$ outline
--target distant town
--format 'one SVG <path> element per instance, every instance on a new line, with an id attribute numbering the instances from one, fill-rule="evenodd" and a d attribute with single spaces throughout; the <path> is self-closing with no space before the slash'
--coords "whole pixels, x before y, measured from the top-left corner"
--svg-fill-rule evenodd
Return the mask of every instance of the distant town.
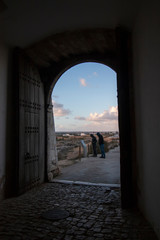
<path id="1" fill-rule="evenodd" d="M 55 135 L 60 136 L 58 135 L 67 136 L 72 136 L 70 135 L 79 136 L 83 136 L 91 134 L 91 133 L 97 135 L 95 134 L 99 131 L 64 131 L 66 132 L 61 131 L 60 133 L 60 131 L 55 133 L 57 134 Z M 118 131 L 103 131 L 105 132 L 100 132 L 101 134 L 105 134 L 106 136 L 106 134 L 110 136 L 117 135 L 118 137 L 119 133 Z"/>

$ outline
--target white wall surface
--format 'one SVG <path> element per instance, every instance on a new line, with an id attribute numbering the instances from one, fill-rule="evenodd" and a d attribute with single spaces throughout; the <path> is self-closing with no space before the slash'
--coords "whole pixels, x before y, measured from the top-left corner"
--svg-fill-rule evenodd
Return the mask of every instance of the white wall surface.
<path id="1" fill-rule="evenodd" d="M 138 177 L 138 194 L 139 205 L 142 211 L 147 218 L 149 220 L 160 239 L 160 13 L 160 4 L 157 0 L 149 2 L 148 6 L 146 1 L 145 4 L 137 19 L 133 34 L 134 76 L 135 92 L 136 114 L 137 140 Z"/>
<path id="2" fill-rule="evenodd" d="M 6 150 L 6 128 L 7 110 L 7 87 L 8 77 L 7 73 L 8 61 L 8 51 L 6 47 L 0 43 L 0 200 L 3 196 L 3 189 L 5 181 L 5 168 Z"/>

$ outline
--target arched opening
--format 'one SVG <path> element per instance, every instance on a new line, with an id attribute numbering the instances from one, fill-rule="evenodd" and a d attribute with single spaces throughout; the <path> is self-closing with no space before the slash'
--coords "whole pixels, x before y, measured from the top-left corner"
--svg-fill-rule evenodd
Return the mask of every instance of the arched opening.
<path id="1" fill-rule="evenodd" d="M 57 179 L 69 180 L 85 182 L 113 184 L 120 184 L 119 154 L 118 123 L 117 88 L 117 83 L 116 72 L 107 66 L 103 64 L 95 62 L 83 62 L 85 63 L 78 64 L 70 68 L 64 73 L 61 76 L 55 85 L 52 94 L 52 98 L 54 117 L 56 142 L 58 153 L 58 165 L 61 171 L 61 175 Z M 106 159 L 98 159 L 101 155 L 100 147 L 99 146 L 97 132 L 101 132 L 104 139 L 104 143 L 106 155 Z M 90 134 L 94 134 L 97 141 L 95 148 L 97 158 L 93 157 L 92 140 Z M 64 166 L 67 166 L 70 165 L 70 167 L 64 169 Z M 85 148 L 85 155 L 83 152 L 83 148 Z M 82 141 L 85 145 L 82 148 Z M 79 163 L 75 166 L 73 166 L 74 163 Z"/>
<path id="2" fill-rule="evenodd" d="M 131 131 L 134 127 L 134 110 L 133 101 L 131 68 L 130 55 L 130 41 L 129 34 L 121 29 L 112 30 L 104 29 L 99 30 L 74 32 L 61 34 L 48 38 L 41 43 L 35 45 L 25 51 L 25 52 L 32 60 L 32 64 L 40 74 L 40 81 L 44 87 L 44 104 L 42 105 L 45 112 L 45 117 L 41 116 L 38 122 L 43 131 L 39 135 L 39 139 L 45 141 L 40 150 L 42 150 L 41 157 L 43 164 L 46 163 L 45 172 L 46 180 L 53 180 L 54 174 L 57 175 L 58 167 L 56 166 L 57 156 L 56 150 L 54 147 L 55 136 L 54 131 L 51 131 L 54 127 L 52 105 L 51 96 L 53 88 L 61 75 L 67 70 L 73 66 L 85 62 L 98 62 L 107 65 L 117 72 L 118 105 L 119 115 L 120 148 L 121 176 L 121 185 L 122 207 L 130 207 L 133 203 L 133 189 L 133 184 L 133 175 L 133 171 L 136 165 L 134 161 L 135 156 L 134 153 L 134 135 Z M 23 141 L 18 142 L 22 144 L 26 139 L 23 133 L 25 131 L 24 116 L 21 112 L 17 112 L 20 124 L 18 125 L 24 128 L 18 127 L 17 136 L 18 141 L 20 135 Z M 32 82 L 32 71 L 28 71 L 28 59 L 24 66 L 24 70 L 18 84 L 24 83 L 27 77 L 33 86 L 37 86 Z M 22 149 L 19 144 L 17 148 L 18 162 L 17 166 L 19 166 L 24 159 L 24 155 L 28 159 L 32 158 L 25 149 Z M 19 102 L 18 110 L 23 109 L 28 111 L 28 103 L 30 104 L 31 100 L 30 98 L 25 102 Z M 21 100 L 21 96 L 19 93 L 22 93 L 22 97 L 25 97 L 22 84 L 22 91 L 18 93 L 18 100 Z M 32 133 L 36 135 L 34 131 L 27 130 L 30 134 Z M 20 170 L 18 167 L 19 175 L 23 178 Z M 80 36 L 81 38 L 80 47 L 78 47 Z M 63 38 L 64 46 L 60 45 Z M 19 151 L 19 148 L 23 150 L 22 155 Z M 22 183 L 21 178 L 18 183 Z M 48 43 L 50 48 L 48 52 Z M 101 36 L 101 40 L 99 40 L 99 36 Z M 31 109 L 34 107 L 29 105 Z M 28 113 L 32 114 L 32 110 Z M 17 185 L 18 190 L 21 189 Z M 22 187 L 25 186 L 25 181 Z"/>
<path id="3" fill-rule="evenodd" d="M 51 152 L 53 151 L 53 146 L 50 152 L 50 147 L 55 140 L 55 135 L 50 137 L 50 132 L 48 127 L 51 121 L 53 124 L 52 107 L 51 96 L 53 88 L 61 75 L 67 70 L 73 66 L 80 63 L 87 62 L 98 62 L 106 65 L 110 67 L 117 72 L 117 83 L 118 97 L 119 119 L 120 143 L 120 158 L 121 184 L 121 193 L 122 207 L 128 207 L 133 205 L 133 201 L 132 174 L 132 163 L 131 159 L 135 156 L 131 156 L 131 138 L 130 123 L 131 125 L 130 118 L 132 113 L 130 111 L 130 92 L 129 88 L 130 88 L 128 79 L 129 79 L 128 65 L 125 64 L 128 58 L 127 56 L 124 56 L 121 46 L 119 48 L 121 52 L 115 57 L 115 55 L 110 55 L 112 56 L 107 57 L 103 55 L 97 55 L 95 54 L 78 56 L 72 57 L 54 65 L 53 64 L 54 70 L 50 67 L 47 76 L 47 80 L 48 80 L 46 100 L 48 104 L 47 112 L 47 140 L 46 144 L 47 148 L 47 152 L 46 157 L 47 161 L 47 172 L 49 180 L 53 178 L 54 172 L 48 168 L 48 166 L 52 166 L 52 163 L 57 161 L 55 159 L 53 160 Z M 55 155 L 57 157 L 57 151 Z M 122 53 L 123 57 L 122 58 L 121 54 Z"/>
<path id="4" fill-rule="evenodd" d="M 132 89 L 131 83 L 130 69 L 130 65 L 128 61 L 128 55 L 124 54 L 127 45 L 123 43 L 128 42 L 128 35 L 124 35 L 119 32 L 117 35 L 118 42 L 117 51 L 117 57 L 114 53 L 112 54 L 95 54 L 76 55 L 71 57 L 52 65 L 45 73 L 42 73 L 43 79 L 47 78 L 46 92 L 47 111 L 48 111 L 46 119 L 47 124 L 51 121 L 52 107 L 51 100 L 51 96 L 53 88 L 61 75 L 67 70 L 73 66 L 80 63 L 85 62 L 98 62 L 106 65 L 110 67 L 117 72 L 117 83 L 118 97 L 119 119 L 120 145 L 120 159 L 121 167 L 120 165 L 121 177 L 121 197 L 122 207 L 126 208 L 133 205 L 135 201 L 133 195 L 134 190 L 133 187 L 133 178 L 132 174 L 135 167 L 133 163 L 133 159 L 135 158 L 134 152 L 132 152 L 134 145 L 134 137 L 131 133 L 131 124 L 134 128 L 134 116 L 133 107 L 131 112 L 132 102 L 132 98 L 130 90 Z M 50 152 L 49 146 L 52 145 L 50 141 L 52 137 L 49 137 L 50 134 L 48 126 L 46 131 L 47 141 L 46 143 L 47 149 L 46 157 L 47 161 L 47 167 L 53 162 Z M 53 178 L 53 173 L 49 170 L 47 173 L 49 177 Z"/>

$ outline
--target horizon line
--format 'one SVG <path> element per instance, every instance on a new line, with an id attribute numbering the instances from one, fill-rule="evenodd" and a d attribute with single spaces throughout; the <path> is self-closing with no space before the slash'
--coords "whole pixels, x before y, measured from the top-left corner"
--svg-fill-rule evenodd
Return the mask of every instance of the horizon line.
<path id="1" fill-rule="evenodd" d="M 78 130 L 62 130 L 58 131 L 54 131 L 57 132 L 120 132 L 116 130 L 104 131 L 100 131 L 96 130 L 92 131 L 92 130 L 87 131 L 85 130 L 86 131 L 80 130 L 82 131 Z"/>

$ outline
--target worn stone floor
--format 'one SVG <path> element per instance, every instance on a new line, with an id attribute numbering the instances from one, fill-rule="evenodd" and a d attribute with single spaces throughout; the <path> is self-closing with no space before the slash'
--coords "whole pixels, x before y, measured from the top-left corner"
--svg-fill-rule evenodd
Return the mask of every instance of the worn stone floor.
<path id="1" fill-rule="evenodd" d="M 82 240 L 112 240 L 128 239 L 137 240 L 153 240 L 157 239 L 151 227 L 142 216 L 139 211 L 135 209 L 129 210 L 122 210 L 120 202 L 120 189 L 101 186 L 87 186 L 71 184 L 51 183 L 47 183 L 38 187 L 19 197 L 5 200 L 0 203 L 0 239 L 7 240 L 31 240 L 35 239 L 54 240 L 73 240 L 77 239 Z M 54 221 L 43 218 L 43 213 L 54 208 L 59 208 L 68 212 L 69 216 L 63 219 Z"/>
<path id="2" fill-rule="evenodd" d="M 93 157 L 91 156 L 86 158 L 82 158 L 81 161 L 75 164 L 61 169 L 61 174 L 55 178 L 53 179 L 56 180 L 63 180 L 80 181 L 94 183 L 118 184 L 120 184 L 120 149 L 121 148 L 117 147 L 113 149 L 106 153 L 106 159 L 100 158 L 100 153 L 97 157 Z"/>

